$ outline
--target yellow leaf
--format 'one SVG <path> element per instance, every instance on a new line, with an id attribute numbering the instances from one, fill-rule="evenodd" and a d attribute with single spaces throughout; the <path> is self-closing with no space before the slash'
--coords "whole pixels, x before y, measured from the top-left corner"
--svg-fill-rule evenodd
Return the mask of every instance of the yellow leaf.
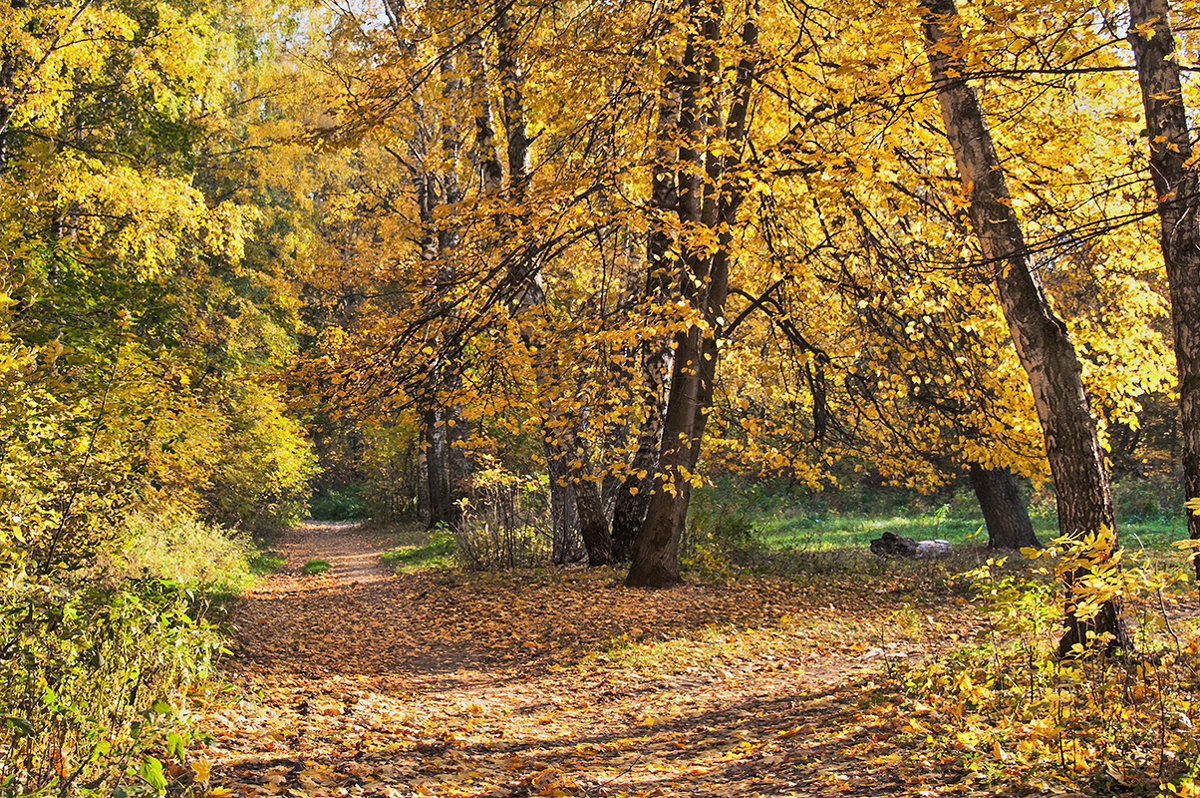
<path id="1" fill-rule="evenodd" d="M 191 768 L 195 774 L 197 780 L 204 782 L 208 781 L 210 777 L 212 766 L 212 762 L 206 759 L 197 759 L 190 763 Z"/>

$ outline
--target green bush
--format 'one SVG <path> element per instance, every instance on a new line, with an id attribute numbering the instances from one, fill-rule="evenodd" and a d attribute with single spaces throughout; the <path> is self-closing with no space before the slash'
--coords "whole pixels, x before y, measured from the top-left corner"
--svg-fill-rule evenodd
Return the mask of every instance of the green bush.
<path id="1" fill-rule="evenodd" d="M 243 386 L 244 393 L 229 406 L 230 428 L 225 437 L 226 443 L 213 470 L 210 486 L 204 495 L 208 517 L 219 523 L 256 531 L 267 531 L 277 529 L 302 517 L 309 499 L 309 482 L 316 472 L 316 460 L 298 422 L 285 415 L 282 404 L 275 394 L 258 386 Z"/>
<path id="2" fill-rule="evenodd" d="M 681 555 L 684 565 L 712 576 L 724 576 L 729 574 L 735 566 L 751 564 L 763 551 L 764 547 L 749 512 L 741 508 L 734 508 L 709 501 L 701 501 L 696 504 L 689 516 L 684 538 L 681 542 Z"/>
<path id="3" fill-rule="evenodd" d="M 128 581 L 117 587 L 73 590 L 49 581 L 19 580 L 4 591 L 0 629 L 0 731 L 0 793 L 18 795 L 55 791 L 64 794 L 73 786 L 114 788 L 141 780 L 136 772 L 147 762 L 145 751 L 182 738 L 168 729 L 188 687 L 208 676 L 221 645 L 217 630 L 202 618 L 203 602 L 179 585 L 159 580 Z"/>
<path id="4" fill-rule="evenodd" d="M 310 518 L 331 521 L 349 521 L 367 518 L 367 507 L 358 486 L 351 485 L 338 488 L 320 488 L 314 492 L 309 502 L 308 514 Z"/>
<path id="5" fill-rule="evenodd" d="M 119 558 L 112 566 L 114 574 L 127 579 L 148 578 L 162 579 L 207 592 L 221 594 L 234 594 L 248 586 L 252 578 L 251 562 L 256 557 L 252 543 L 245 533 L 202 522 L 182 515 L 166 516 L 134 515 L 129 522 L 130 533 Z"/>

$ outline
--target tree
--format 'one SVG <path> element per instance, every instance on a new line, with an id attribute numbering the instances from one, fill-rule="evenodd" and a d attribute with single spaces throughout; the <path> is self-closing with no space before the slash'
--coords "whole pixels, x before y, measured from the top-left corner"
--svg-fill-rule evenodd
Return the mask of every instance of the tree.
<path id="1" fill-rule="evenodd" d="M 642 587 L 665 587 L 680 581 L 678 550 L 714 390 L 718 353 L 717 341 L 725 310 L 735 229 L 745 193 L 745 176 L 740 172 L 749 130 L 749 115 L 758 56 L 758 25 L 753 4 L 747 6 L 740 32 L 740 48 L 729 109 L 723 114 L 716 94 L 722 71 L 721 47 L 722 6 L 701 0 L 691 0 L 688 5 L 686 44 L 680 70 L 682 86 L 678 126 L 679 148 L 677 182 L 677 204 L 682 236 L 677 267 L 683 298 L 695 313 L 687 328 L 675 334 L 672 371 L 658 466 L 652 497 L 638 538 L 626 585 Z"/>
<path id="2" fill-rule="evenodd" d="M 1030 265 L 1028 251 L 984 115 L 968 79 L 970 74 L 954 0 L 922 0 L 927 57 L 947 136 L 954 153 L 973 226 L 990 269 L 1019 356 L 1028 376 L 1045 436 L 1047 453 L 1055 485 L 1060 529 L 1064 536 L 1077 538 L 1110 530 L 1115 548 L 1115 518 L 1104 459 L 1082 378 L 1082 369 L 1063 322 L 1055 316 Z M 1108 636 L 1108 647 L 1129 645 L 1118 599 L 1106 600 L 1093 619 L 1076 614 L 1076 585 L 1083 575 L 1078 572 L 1067 575 L 1067 630 L 1059 645 L 1060 655 L 1068 655 L 1078 646 L 1090 647 L 1089 633 Z"/>
<path id="3" fill-rule="evenodd" d="M 1182 456 L 1186 497 L 1190 500 L 1200 498 L 1200 218 L 1200 180 L 1195 169 L 1193 149 L 1181 84 L 1181 68 L 1172 30 L 1170 8 L 1166 0 L 1129 0 L 1130 24 L 1128 38 L 1135 55 L 1139 82 L 1144 104 L 1147 136 L 1150 152 L 1150 170 L 1161 229 L 1160 244 L 1169 282 L 1182 433 Z M 1200 540 L 1200 516 L 1185 511 L 1190 539 Z M 1195 560 L 1196 573 L 1200 577 L 1200 559 Z"/>

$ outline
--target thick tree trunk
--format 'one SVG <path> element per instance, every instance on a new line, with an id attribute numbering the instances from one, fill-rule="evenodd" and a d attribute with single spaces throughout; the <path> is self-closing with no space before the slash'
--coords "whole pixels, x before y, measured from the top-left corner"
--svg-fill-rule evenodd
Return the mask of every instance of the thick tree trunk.
<path id="1" fill-rule="evenodd" d="M 614 504 L 612 526 L 612 544 L 614 561 L 626 562 L 632 558 L 635 545 L 649 506 L 659 462 L 665 409 L 662 398 L 666 364 L 665 351 L 659 350 L 663 357 L 648 356 L 645 360 L 649 384 L 644 409 L 644 418 L 638 441 L 638 447 L 629 465 L 629 473 L 620 487 Z"/>
<path id="2" fill-rule="evenodd" d="M 698 326 L 677 334 L 669 401 L 664 425 L 658 471 L 655 477 L 654 488 L 643 525 L 635 545 L 632 565 L 625 582 L 628 586 L 660 588 L 678 584 L 681 580 L 679 557 L 679 543 L 686 519 L 691 490 L 693 434 L 695 421 L 699 414 L 701 335 Z"/>
<path id="3" fill-rule="evenodd" d="M 1082 379 L 1082 369 L 1064 323 L 1054 315 L 1029 262 L 1028 251 L 1009 195 L 1006 180 L 975 92 L 966 82 L 968 71 L 955 0 L 920 0 L 925 13 L 926 52 L 945 127 L 969 204 L 969 214 L 984 256 L 991 267 L 1001 305 L 1020 360 L 1028 376 L 1041 425 L 1056 490 L 1060 532 L 1072 538 L 1112 529 L 1115 546 L 1115 522 L 1107 472 Z M 1129 641 L 1117 599 L 1106 602 L 1091 621 L 1075 614 L 1078 573 L 1066 579 L 1066 632 L 1060 643 L 1060 654 L 1069 654 L 1076 644 L 1089 645 L 1088 632 L 1110 636 L 1113 645 L 1127 648 Z"/>
<path id="4" fill-rule="evenodd" d="M 704 248 L 686 250 L 681 257 L 682 296 L 701 312 L 705 322 L 676 335 L 672 376 L 655 485 L 626 582 L 628 586 L 665 587 L 680 582 L 679 548 L 713 394 L 717 364 L 717 343 L 729 287 L 729 269 L 733 245 L 732 232 L 744 192 L 743 177 L 738 174 L 747 135 L 747 121 L 753 85 L 758 36 L 755 6 L 741 29 L 745 55 L 737 65 L 735 85 L 724 130 L 720 130 L 719 93 L 713 90 L 721 72 L 718 42 L 721 27 L 714 15 L 720 8 L 699 0 L 692 0 L 691 10 L 693 25 L 684 54 L 678 130 L 680 140 L 677 213 L 684 228 L 702 226 L 716 235 L 717 249 L 713 253 Z"/>
<path id="5" fill-rule="evenodd" d="M 1016 479 L 1008 468 L 986 468 L 972 462 L 969 467 L 969 478 L 983 514 L 988 535 L 988 548 L 1016 549 L 1039 546 Z"/>
<path id="6" fill-rule="evenodd" d="M 595 482 L 588 480 L 587 485 L 575 484 L 576 509 L 578 514 L 579 528 L 588 556 L 588 566 L 607 565 L 613 563 L 612 542 L 599 489 Z"/>
<path id="7" fill-rule="evenodd" d="M 647 417 L 638 440 L 638 448 L 630 464 L 630 472 L 618 490 L 613 511 L 611 536 L 614 562 L 625 562 L 631 559 L 635 543 L 649 505 L 654 476 L 658 466 L 657 462 L 662 424 L 661 411 L 656 410 L 653 415 Z"/>
<path id="8" fill-rule="evenodd" d="M 1146 128 L 1150 146 L 1150 170 L 1158 201 L 1158 211 L 1161 224 L 1161 244 L 1169 285 L 1179 388 L 1182 431 L 1182 457 L 1187 499 L 1200 498 L 1200 226 L 1200 180 L 1191 162 L 1193 154 L 1186 109 L 1182 98 L 1180 68 L 1166 0 L 1130 0 L 1130 32 L 1128 37 L 1134 51 L 1146 118 Z M 1200 516 L 1186 512 L 1190 539 L 1200 539 Z M 1200 578 L 1200 558 L 1195 559 L 1196 574 Z"/>

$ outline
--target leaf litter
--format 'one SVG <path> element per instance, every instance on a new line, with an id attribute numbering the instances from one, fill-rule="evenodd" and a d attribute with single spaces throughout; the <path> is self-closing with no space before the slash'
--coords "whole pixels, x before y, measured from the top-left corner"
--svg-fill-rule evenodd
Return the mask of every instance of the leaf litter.
<path id="1" fill-rule="evenodd" d="M 372 541 L 351 526 L 310 524 L 293 529 L 281 544 L 289 566 L 248 593 L 232 610 L 237 633 L 225 666 L 229 687 L 194 699 L 206 740 L 192 751 L 193 769 L 203 770 L 214 796 L 490 796 L 845 795 L 876 796 L 969 793 L 972 785 L 953 764 L 931 760 L 923 741 L 930 732 L 903 705 L 895 663 L 930 657 L 979 623 L 971 604 L 955 595 L 908 595 L 900 611 L 897 596 L 861 579 L 819 575 L 796 581 L 763 578 L 695 583 L 664 591 L 629 590 L 612 569 L 549 569 L 477 574 L 430 571 L 391 575 L 382 568 Z M 332 564 L 326 575 L 302 575 L 299 566 L 317 556 Z"/>

